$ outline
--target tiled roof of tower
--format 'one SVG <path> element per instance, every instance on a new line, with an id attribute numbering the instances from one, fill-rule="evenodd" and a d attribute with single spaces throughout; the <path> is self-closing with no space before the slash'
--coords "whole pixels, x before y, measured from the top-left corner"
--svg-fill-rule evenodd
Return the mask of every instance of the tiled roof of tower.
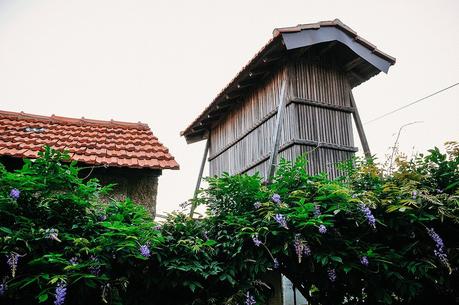
<path id="1" fill-rule="evenodd" d="M 208 132 L 213 124 L 223 117 L 240 102 L 247 93 L 258 85 L 260 80 L 265 79 L 272 69 L 278 63 L 292 50 L 300 48 L 308 48 L 312 45 L 323 45 L 324 40 L 330 47 L 336 42 L 343 44 L 347 38 L 350 44 L 356 44 L 356 48 L 365 49 L 364 53 L 372 54 L 360 61 L 356 59 L 362 55 L 355 52 L 357 58 L 353 58 L 345 65 L 346 73 L 350 72 L 355 80 L 352 84 L 352 88 L 382 71 L 388 72 L 375 66 L 368 62 L 368 57 L 376 57 L 388 66 L 395 64 L 396 59 L 380 50 L 374 45 L 360 36 L 352 29 L 338 19 L 328 21 L 324 21 L 274 29 L 273 36 L 217 95 L 195 120 L 188 125 L 181 133 L 188 143 L 200 141 L 208 137 Z M 289 47 L 285 38 L 290 35 L 301 34 L 301 32 L 309 33 L 311 37 L 301 37 L 301 46 L 291 43 Z M 334 28 L 342 32 L 341 39 L 331 38 L 325 35 L 322 37 L 317 33 L 324 30 Z"/>
<path id="2" fill-rule="evenodd" d="M 113 121 L 102 121 L 83 118 L 79 119 L 55 116 L 48 117 L 23 113 L 0 111 L 0 155 L 22 158 L 36 158 L 40 150 L 46 145 L 58 150 L 67 150 L 72 160 L 78 161 L 86 164 L 119 167 L 156 169 L 178 169 L 179 165 L 170 154 L 165 146 L 159 142 L 146 123 L 132 123 Z"/>

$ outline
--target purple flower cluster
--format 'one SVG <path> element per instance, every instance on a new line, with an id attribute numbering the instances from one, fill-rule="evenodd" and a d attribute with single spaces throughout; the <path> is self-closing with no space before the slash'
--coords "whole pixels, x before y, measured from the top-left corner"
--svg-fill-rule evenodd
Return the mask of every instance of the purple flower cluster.
<path id="1" fill-rule="evenodd" d="M 78 263 L 78 258 L 76 257 L 72 257 L 69 261 L 70 264 L 73 265 L 77 265 Z"/>
<path id="2" fill-rule="evenodd" d="M 317 217 L 321 215 L 321 213 L 320 206 L 316 205 L 314 209 L 314 216 Z"/>
<path id="3" fill-rule="evenodd" d="M 416 190 L 412 192 L 412 199 L 415 200 L 416 200 L 418 193 Z"/>
<path id="4" fill-rule="evenodd" d="M 368 224 L 373 228 L 375 229 L 376 227 L 375 222 L 376 224 L 376 220 L 371 211 L 369 207 L 362 203 L 363 204 L 359 204 L 359 208 L 361 212 L 362 212 L 367 220 Z"/>
<path id="5" fill-rule="evenodd" d="M 274 194 L 271 198 L 274 203 L 279 204 L 281 203 L 281 196 L 278 194 Z"/>
<path id="6" fill-rule="evenodd" d="M 325 225 L 320 225 L 318 230 L 320 234 L 325 234 L 327 231 L 327 229 Z"/>
<path id="7" fill-rule="evenodd" d="M 328 268 L 327 273 L 328 277 L 331 282 L 335 282 L 337 277 L 336 274 L 336 273 L 335 269 L 331 268 Z"/>
<path id="8" fill-rule="evenodd" d="M 15 253 L 16 252 L 12 252 L 8 255 L 7 256 L 7 263 L 10 268 L 13 279 L 15 277 L 18 263 L 19 257 L 20 257 L 19 254 Z"/>
<path id="9" fill-rule="evenodd" d="M 91 255 L 90 258 L 90 259 L 94 265 L 90 266 L 89 269 L 90 273 L 97 276 L 99 275 L 101 270 L 100 271 L 99 260 L 95 255 Z"/>
<path id="10" fill-rule="evenodd" d="M 311 250 L 310 249 L 306 242 L 300 238 L 300 234 L 296 234 L 295 236 L 294 243 L 295 252 L 297 256 L 299 264 L 300 263 L 303 256 L 308 256 L 311 254 Z"/>
<path id="11" fill-rule="evenodd" d="M 258 236 L 258 234 L 253 234 L 252 236 L 252 240 L 255 246 L 259 247 L 262 243 L 259 239 Z"/>
<path id="12" fill-rule="evenodd" d="M 67 292 L 67 288 L 65 282 L 61 281 L 56 287 L 55 292 L 55 298 L 54 305 L 63 305 L 65 301 L 65 299 Z"/>
<path id="13" fill-rule="evenodd" d="M 152 228 L 155 230 L 161 230 L 161 225 L 157 224 L 159 225 L 156 225 Z"/>
<path id="14" fill-rule="evenodd" d="M 367 256 L 363 256 L 360 258 L 360 262 L 363 266 L 367 267 L 369 264 L 369 262 Z"/>
<path id="15" fill-rule="evenodd" d="M 147 258 L 151 256 L 151 254 L 150 249 L 148 244 L 145 244 L 140 246 L 140 251 L 141 255 Z"/>
<path id="16" fill-rule="evenodd" d="M 427 231 L 429 235 L 435 243 L 435 247 L 434 254 L 440 261 L 443 265 L 448 266 L 449 266 L 447 255 L 444 250 L 444 243 L 441 237 L 435 232 L 433 228 L 427 228 Z"/>
<path id="17" fill-rule="evenodd" d="M 15 188 L 11 189 L 10 193 L 10 197 L 15 200 L 17 200 L 20 196 L 20 192 L 21 194 L 20 190 L 19 190 Z"/>
<path id="18" fill-rule="evenodd" d="M 255 209 L 259 209 L 261 207 L 261 203 L 259 202 L 255 202 L 253 205 Z"/>
<path id="19" fill-rule="evenodd" d="M 7 284 L 5 283 L 0 283 L 0 296 L 3 296 L 6 292 L 7 288 Z"/>
<path id="20" fill-rule="evenodd" d="M 273 261 L 273 268 L 275 269 L 277 269 L 281 266 L 280 265 L 277 258 L 274 258 Z"/>
<path id="21" fill-rule="evenodd" d="M 60 242 L 62 241 L 58 238 L 58 230 L 53 228 L 49 229 L 48 228 L 45 232 L 45 237 L 48 239 L 54 240 Z"/>
<path id="22" fill-rule="evenodd" d="M 255 305 L 256 303 L 255 298 L 253 296 L 252 297 L 248 291 L 246 295 L 245 305 Z"/>
<path id="23" fill-rule="evenodd" d="M 288 229 L 288 227 L 286 219 L 284 215 L 280 214 L 276 214 L 274 217 L 274 220 L 282 227 L 286 229 Z"/>

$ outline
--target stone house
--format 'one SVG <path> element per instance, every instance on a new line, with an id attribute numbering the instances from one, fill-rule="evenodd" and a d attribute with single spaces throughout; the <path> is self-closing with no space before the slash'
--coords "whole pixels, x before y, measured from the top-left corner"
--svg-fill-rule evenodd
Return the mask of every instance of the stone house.
<path id="1" fill-rule="evenodd" d="M 102 184 L 115 183 L 113 196 L 118 199 L 130 198 L 147 208 L 153 216 L 155 215 L 158 184 L 158 178 L 164 169 L 180 169 L 178 164 L 168 150 L 153 134 L 147 124 L 141 123 L 130 123 L 111 120 L 107 121 L 61 117 L 53 115 L 49 117 L 15 112 L 0 111 L 0 161 L 9 169 L 13 170 L 21 167 L 23 158 L 33 159 L 37 157 L 39 151 L 46 145 L 58 150 L 68 151 L 71 159 L 77 161 L 80 166 L 85 167 L 81 174 L 90 178 L 98 178 Z"/>

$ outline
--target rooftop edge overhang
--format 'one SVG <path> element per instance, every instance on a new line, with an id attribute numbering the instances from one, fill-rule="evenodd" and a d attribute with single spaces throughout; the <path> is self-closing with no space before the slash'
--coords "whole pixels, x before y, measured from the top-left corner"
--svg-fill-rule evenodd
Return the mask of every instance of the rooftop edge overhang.
<path id="1" fill-rule="evenodd" d="M 235 106 L 248 91 L 256 86 L 258 80 L 265 77 L 271 67 L 282 60 L 290 50 L 305 48 L 320 44 L 332 46 L 338 44 L 346 47 L 354 54 L 355 58 L 349 61 L 345 66 L 346 71 L 356 79 L 350 84 L 354 87 L 367 80 L 380 72 L 387 73 L 391 65 L 395 64 L 396 59 L 381 51 L 374 45 L 357 35 L 357 33 L 337 19 L 334 20 L 275 29 L 273 33 L 273 38 L 262 48 L 236 76 L 217 96 L 213 101 L 181 134 L 189 144 L 206 139 L 213 124 L 222 118 L 228 110 Z"/>

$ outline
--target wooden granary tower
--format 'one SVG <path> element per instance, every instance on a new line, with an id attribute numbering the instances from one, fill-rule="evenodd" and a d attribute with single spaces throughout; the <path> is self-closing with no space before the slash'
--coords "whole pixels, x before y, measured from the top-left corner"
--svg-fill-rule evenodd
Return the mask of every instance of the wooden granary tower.
<path id="1" fill-rule="evenodd" d="M 309 173 L 327 172 L 332 178 L 338 175 L 336 164 L 350 158 L 357 150 L 354 144 L 352 120 L 354 120 L 365 155 L 371 154 L 351 90 L 382 71 L 386 73 L 395 62 L 394 58 L 382 52 L 340 21 L 335 20 L 275 29 L 272 38 L 216 97 L 212 102 L 181 134 L 191 143 L 207 139 L 206 147 L 196 189 L 199 188 L 206 159 L 210 162 L 210 175 L 247 173 L 251 174 L 258 172 L 269 181 L 274 172 L 278 155 L 292 161 L 298 156 L 308 152 L 308 169 Z M 275 305 L 304 304 L 305 300 L 286 278 L 272 273 L 266 277 L 275 289 L 275 294 L 268 304 Z"/>
<path id="2" fill-rule="evenodd" d="M 382 71 L 387 73 L 390 66 L 395 63 L 395 59 L 377 49 L 374 45 L 360 37 L 357 33 L 337 19 L 335 20 L 275 29 L 272 38 L 218 95 L 212 102 L 181 134 L 191 143 L 207 139 L 205 158 L 210 162 L 210 175 L 219 175 L 226 171 L 231 174 L 260 172 L 267 179 L 273 172 L 278 156 L 291 160 L 303 153 L 310 152 L 308 170 L 312 173 L 326 171 L 332 177 L 337 175 L 335 164 L 351 157 L 357 150 L 354 144 L 352 125 L 353 117 L 365 154 L 370 153 L 358 112 L 352 93 L 352 89 Z"/>

